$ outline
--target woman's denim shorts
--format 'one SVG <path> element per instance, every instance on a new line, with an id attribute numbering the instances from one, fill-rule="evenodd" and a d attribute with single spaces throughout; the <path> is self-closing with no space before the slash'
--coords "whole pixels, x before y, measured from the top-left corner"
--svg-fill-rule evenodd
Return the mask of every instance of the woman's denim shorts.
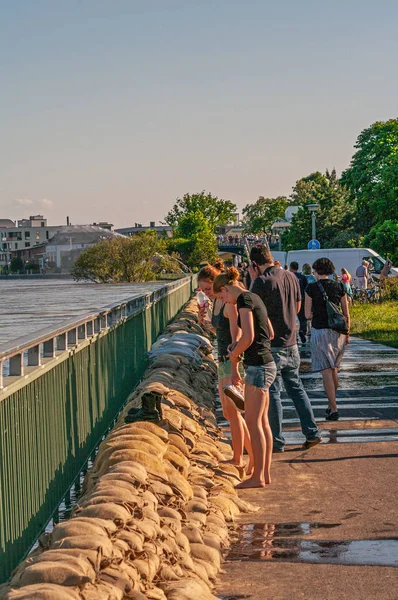
<path id="1" fill-rule="evenodd" d="M 274 381 L 277 373 L 277 368 L 275 363 L 273 361 L 264 365 L 256 366 L 245 366 L 246 374 L 245 383 L 264 390 L 268 390 Z"/>

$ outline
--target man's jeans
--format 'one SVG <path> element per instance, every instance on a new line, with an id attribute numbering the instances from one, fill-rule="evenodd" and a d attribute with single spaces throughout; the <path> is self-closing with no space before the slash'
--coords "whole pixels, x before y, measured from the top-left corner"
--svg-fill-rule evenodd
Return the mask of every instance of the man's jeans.
<path id="1" fill-rule="evenodd" d="M 304 310 L 300 310 L 298 314 L 299 324 L 300 322 L 299 334 L 301 341 L 304 343 L 306 339 L 308 321 L 305 316 Z"/>
<path id="2" fill-rule="evenodd" d="M 277 366 L 277 373 L 276 378 L 270 389 L 270 396 L 269 419 L 273 437 L 273 443 L 274 449 L 283 449 L 285 444 L 285 440 L 282 433 L 282 426 L 283 412 L 281 398 L 282 381 L 286 390 L 287 394 L 293 402 L 300 420 L 302 431 L 308 441 L 320 437 L 320 433 L 315 421 L 313 411 L 307 394 L 304 389 L 302 382 L 299 376 L 300 356 L 297 344 L 286 348 L 271 348 L 274 360 Z"/>

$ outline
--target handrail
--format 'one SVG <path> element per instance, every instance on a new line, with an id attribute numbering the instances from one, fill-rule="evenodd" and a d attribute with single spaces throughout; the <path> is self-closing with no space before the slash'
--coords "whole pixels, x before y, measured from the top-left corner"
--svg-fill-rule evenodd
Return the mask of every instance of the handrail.
<path id="1" fill-rule="evenodd" d="M 148 308 L 172 291 L 192 280 L 192 275 L 166 284 L 158 289 L 151 292 L 133 296 L 125 300 L 107 305 L 96 311 L 91 311 L 83 315 L 66 320 L 55 326 L 46 327 L 26 336 L 22 336 L 11 342 L 7 342 L 0 345 L 0 390 L 3 389 L 3 363 L 9 360 L 9 376 L 24 376 L 24 352 L 28 352 L 28 366 L 41 367 L 41 358 L 54 358 L 57 351 L 66 351 L 72 347 L 76 348 L 78 344 L 123 320 L 129 318 L 144 309 Z"/>

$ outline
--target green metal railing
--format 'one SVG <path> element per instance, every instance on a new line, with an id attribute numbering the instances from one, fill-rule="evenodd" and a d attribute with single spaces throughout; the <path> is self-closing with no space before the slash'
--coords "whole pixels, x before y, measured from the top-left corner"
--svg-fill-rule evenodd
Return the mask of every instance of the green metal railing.
<path id="1" fill-rule="evenodd" d="M 48 330 L 44 336 L 15 347 L 8 351 L 0 348 L 0 369 L 2 361 L 9 360 L 12 365 L 22 365 L 19 376 L 4 378 L 4 386 L 0 393 L 0 582 L 4 581 L 33 544 L 122 406 L 147 367 L 147 352 L 157 337 L 192 295 L 196 282 L 194 276 L 167 285 L 152 293 L 95 314 L 88 315 L 85 322 L 71 323 L 63 331 L 59 328 L 50 335 Z M 52 356 L 35 367 L 23 367 L 23 357 L 41 344 L 48 349 L 55 348 Z M 60 351 L 56 351 L 56 339 L 71 341 Z"/>

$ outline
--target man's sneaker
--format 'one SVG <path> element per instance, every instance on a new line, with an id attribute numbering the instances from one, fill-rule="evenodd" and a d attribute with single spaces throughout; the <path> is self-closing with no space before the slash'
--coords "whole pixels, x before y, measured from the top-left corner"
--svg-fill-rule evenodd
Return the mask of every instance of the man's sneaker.
<path id="1" fill-rule="evenodd" d="M 330 412 L 326 417 L 326 420 L 331 421 L 338 421 L 339 417 L 339 415 L 338 411 L 334 412 Z"/>
<path id="2" fill-rule="evenodd" d="M 310 440 L 306 440 L 302 446 L 302 449 L 307 450 L 305 449 L 309 449 L 317 445 L 322 442 L 322 438 L 320 437 L 318 437 Z"/>
<path id="3" fill-rule="evenodd" d="M 273 449 L 273 453 L 283 453 L 285 451 L 284 448 L 278 448 L 274 447 Z"/>
<path id="4" fill-rule="evenodd" d="M 331 413 L 332 412 L 330 408 L 327 408 L 325 411 L 325 416 L 328 417 Z"/>
<path id="5" fill-rule="evenodd" d="M 244 397 L 237 387 L 231 383 L 223 387 L 223 391 L 226 396 L 231 399 L 236 409 L 240 412 L 245 412 Z"/>

